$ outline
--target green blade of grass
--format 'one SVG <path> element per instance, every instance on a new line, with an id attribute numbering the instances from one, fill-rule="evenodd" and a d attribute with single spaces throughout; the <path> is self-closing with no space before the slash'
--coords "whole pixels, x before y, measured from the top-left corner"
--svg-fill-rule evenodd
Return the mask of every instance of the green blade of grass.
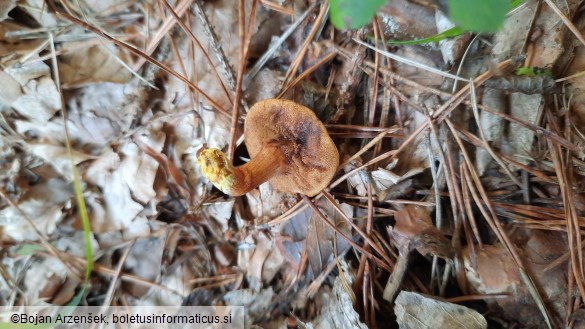
<path id="1" fill-rule="evenodd" d="M 65 134 L 65 139 L 72 171 L 75 194 L 84 233 L 86 265 L 85 277 L 83 287 L 79 294 L 85 295 L 86 288 L 89 284 L 89 282 L 93 268 L 93 257 L 91 228 L 85 202 L 83 196 L 80 177 L 72 154 L 72 150 L 67 122 L 66 112 L 64 108 L 61 110 Z M 48 35 L 52 54 L 52 67 L 56 85 L 61 96 L 61 101 L 62 107 L 65 102 L 61 88 L 55 51 L 53 35 L 49 31 Z M 75 298 L 70 302 L 78 302 L 83 298 Z"/>
<path id="2" fill-rule="evenodd" d="M 450 37 L 455 37 L 464 34 L 466 31 L 456 25 L 455 27 L 451 28 L 433 36 L 425 38 L 419 39 L 402 41 L 398 40 L 389 40 L 385 42 L 389 45 L 415 45 L 432 43 L 437 42 Z"/>

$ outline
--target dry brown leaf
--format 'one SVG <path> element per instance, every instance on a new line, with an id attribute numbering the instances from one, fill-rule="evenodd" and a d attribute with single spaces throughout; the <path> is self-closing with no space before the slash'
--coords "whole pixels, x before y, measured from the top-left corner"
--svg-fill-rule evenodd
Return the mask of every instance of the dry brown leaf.
<path id="1" fill-rule="evenodd" d="M 423 207 L 414 205 L 408 205 L 395 213 L 395 218 L 396 222 L 391 232 L 394 243 L 399 250 L 409 251 L 415 248 L 420 251 L 431 252 L 439 251 L 444 257 L 446 252 L 446 254 L 453 255 L 452 249 L 448 240 L 446 240 L 442 232 L 435 228 L 433 224 L 427 209 Z M 447 250 L 451 250 L 449 253 Z"/>
<path id="2" fill-rule="evenodd" d="M 60 56 L 59 69 L 59 74 L 64 88 L 74 88 L 90 84 L 107 82 L 118 83 L 125 83 L 129 81 L 132 76 L 128 69 L 121 65 L 119 61 L 126 62 L 127 58 L 115 48 L 111 47 L 106 49 L 104 45 L 96 45 L 75 50 L 74 52 L 65 54 Z M 69 47 L 76 47 L 73 43 Z"/>
<path id="3" fill-rule="evenodd" d="M 491 310 L 501 313 L 501 317 L 528 326 L 537 326 L 541 324 L 541 317 L 535 317 L 539 312 L 521 280 L 520 272 L 505 248 L 499 244 L 495 245 L 484 245 L 484 249 L 475 248 L 476 268 L 471 260 L 471 248 L 464 249 L 464 262 L 467 279 L 474 291 L 483 294 L 509 294 L 511 298 L 490 300 L 486 303 Z M 568 251 L 564 234 L 534 230 L 526 231 L 528 239 L 517 239 L 523 254 L 524 264 L 531 278 L 539 288 L 548 307 L 552 307 L 556 314 L 566 314 L 567 291 L 566 282 L 566 268 L 561 266 L 545 271 L 552 261 L 564 255 Z"/>
<path id="4" fill-rule="evenodd" d="M 350 247 L 349 243 L 341 236 L 335 233 L 323 220 L 319 215 L 313 213 L 310 220 L 307 228 L 306 245 L 309 262 L 314 276 L 318 276 L 329 263 L 334 260 L 335 253 L 341 254 Z M 351 227 L 335 209 L 333 205 L 325 199 L 320 199 L 316 204 L 325 217 L 343 233 L 347 236 L 351 236 Z M 352 218 L 353 207 L 346 204 L 340 204 L 339 206 L 347 217 Z M 334 243 L 333 239 L 336 239 L 336 250 L 334 250 Z"/>
<path id="5" fill-rule="evenodd" d="M 17 67 L 21 66 L 25 59 L 38 58 L 37 54 L 45 42 L 44 38 L 30 39 L 18 37 L 21 35 L 25 35 L 29 32 L 34 33 L 30 29 L 12 20 L 5 20 L 0 23 L 0 63 L 4 69 L 12 66 Z M 38 64 L 45 65 L 42 63 L 38 62 Z M 28 63 L 23 66 L 29 65 Z"/>
<path id="6" fill-rule="evenodd" d="M 464 255 L 465 268 L 468 281 L 477 292 L 484 294 L 493 294 L 510 293 L 517 294 L 518 290 L 522 286 L 519 272 L 507 250 L 500 245 L 484 245 L 484 249 L 475 248 L 475 257 L 478 268 L 473 268 L 470 258 L 471 248 L 465 248 Z"/>

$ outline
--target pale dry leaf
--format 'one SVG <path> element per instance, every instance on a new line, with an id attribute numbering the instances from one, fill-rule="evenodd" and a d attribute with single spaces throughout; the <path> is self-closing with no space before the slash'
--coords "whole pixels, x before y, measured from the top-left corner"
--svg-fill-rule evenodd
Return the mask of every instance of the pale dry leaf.
<path id="1" fill-rule="evenodd" d="M 0 0 L 0 22 L 3 21 L 8 18 L 8 14 L 12 9 L 16 7 L 16 0 Z"/>
<path id="2" fill-rule="evenodd" d="M 32 121 L 39 123 L 45 123 L 50 120 L 61 107 L 61 102 L 60 95 L 53 81 L 50 76 L 48 68 L 45 64 L 36 63 L 9 70 L 0 71 L 0 77 L 5 84 L 0 93 L 0 101 L 6 106 L 11 107 L 20 114 Z"/>
<path id="3" fill-rule="evenodd" d="M 96 160 L 91 165 L 84 176 L 86 181 L 100 187 L 103 193 L 106 212 L 105 222 L 92 221 L 92 229 L 97 232 L 106 232 L 127 229 L 136 224 L 135 219 L 143 222 L 145 218 L 140 219 L 137 217 L 145 208 L 143 204 L 151 201 L 156 195 L 153 186 L 158 165 L 155 160 L 144 153 L 135 143 L 129 141 L 119 146 L 120 154 L 116 153 L 111 150 L 105 152 Z M 141 141 L 160 153 L 164 140 L 164 133 L 154 132 L 150 136 L 146 134 L 139 136 Z"/>
<path id="4" fill-rule="evenodd" d="M 142 238 L 135 241 L 128 253 L 124 266 L 124 272 L 131 273 L 145 280 L 155 281 L 161 272 L 162 260 L 165 243 L 164 239 L 159 235 L 146 238 Z M 135 297 L 140 297 L 147 293 L 149 288 L 143 285 L 131 282 L 124 282 L 123 287 Z"/>
<path id="5" fill-rule="evenodd" d="M 80 4 L 80 5 L 85 6 L 87 6 L 87 8 L 84 7 L 85 10 L 87 10 L 87 13 L 92 13 L 90 12 L 104 14 L 104 12 L 111 12 L 112 10 L 120 7 L 120 3 L 116 0 L 103 0 L 101 1 L 92 1 L 81 3 Z M 150 19 L 154 19 L 157 17 L 153 15 Z"/>
<path id="6" fill-rule="evenodd" d="M 22 87 L 17 80 L 3 70 L 0 70 L 0 78 L 2 82 L 2 88 L 0 88 L 0 102 L 5 106 L 10 106 L 23 95 Z"/>
<path id="7" fill-rule="evenodd" d="M 253 216 L 258 219 L 263 218 L 273 218 L 278 216 L 283 213 L 294 204 L 295 198 L 289 194 L 276 190 L 267 182 L 262 184 L 256 189 L 246 194 L 246 197 L 249 205 L 249 209 L 252 215 Z"/>
<path id="8" fill-rule="evenodd" d="M 31 199 L 19 203 L 18 206 L 32 221 L 40 232 L 46 236 L 54 233 L 57 225 L 63 218 L 63 205 L 51 205 L 47 204 L 46 200 Z M 0 211 L 0 226 L 2 228 L 4 239 L 8 238 L 14 241 L 36 241 L 40 239 L 37 234 L 16 208 L 12 207 L 6 207 Z"/>
<path id="9" fill-rule="evenodd" d="M 429 6 L 425 6 L 420 3 L 413 2 L 406 0 L 395 0 L 397 1 L 388 2 L 379 9 L 378 14 L 384 36 L 388 39 L 409 40 L 423 38 L 437 34 L 437 29 L 434 25 L 434 9 Z M 426 46 L 433 46 L 432 43 Z"/>
<path id="10" fill-rule="evenodd" d="M 264 232 L 260 231 L 249 236 L 248 240 L 253 240 L 254 247 L 252 251 L 247 253 L 239 253 L 238 258 L 238 264 L 242 264 L 241 268 L 245 270 L 247 280 L 251 289 L 258 291 L 276 275 L 283 263 L 283 259 L 282 256 L 276 255 L 271 255 L 273 252 L 280 253 L 279 249 L 275 247 L 275 242 L 273 238 Z M 240 258 L 244 255 L 244 259 Z"/>
<path id="11" fill-rule="evenodd" d="M 448 65 L 452 65 L 458 61 L 463 55 L 468 46 L 470 36 L 469 32 L 462 35 L 444 39 L 439 41 L 439 46 L 443 58 L 443 62 Z M 456 26 L 442 11 L 438 10 L 435 13 L 435 21 L 438 33 L 441 33 Z"/>
<path id="12" fill-rule="evenodd" d="M 104 45 L 97 45 L 89 47 L 84 47 L 60 56 L 59 69 L 59 73 L 63 88 L 73 88 L 91 84 L 107 82 L 114 83 L 126 83 L 132 78 L 132 74 L 118 61 L 127 62 L 126 56 L 116 48 L 109 46 L 107 50 Z M 73 43 L 69 47 L 76 47 Z"/>
<path id="13" fill-rule="evenodd" d="M 70 207 L 70 200 L 73 194 L 72 186 L 64 181 L 57 179 L 49 179 L 28 191 L 17 205 L 35 225 L 38 230 L 47 237 L 54 233 L 58 225 L 64 217 L 63 211 Z M 8 206 L 0 211 L 0 226 L 2 229 L 4 237 L 17 241 L 22 241 L 26 240 L 35 241 L 39 240 L 38 235 L 17 209 L 11 206 Z"/>
<path id="14" fill-rule="evenodd" d="M 59 26 L 60 20 L 56 18 L 50 10 L 49 6 L 42 0 L 25 0 L 20 3 L 22 3 L 21 8 L 23 9 L 32 17 L 38 22 L 40 26 L 47 28 L 53 27 L 56 28 Z"/>
<path id="15" fill-rule="evenodd" d="M 284 259 L 284 264 L 282 272 L 283 280 L 285 284 L 289 284 L 293 282 L 297 279 L 297 275 L 302 255 L 305 252 L 308 223 L 312 213 L 312 209 L 309 207 L 306 208 L 293 216 L 283 225 L 276 229 L 281 231 L 275 237 L 275 247 L 279 249 L 280 253 Z M 309 279 L 314 277 L 312 273 L 307 273 L 307 278 Z"/>
<path id="16" fill-rule="evenodd" d="M 74 256 L 81 258 L 86 258 L 86 247 L 85 232 L 82 230 L 77 230 L 72 232 L 67 232 L 67 234 L 61 234 L 57 240 L 52 243 L 57 249 L 66 253 L 67 255 Z M 93 234 L 90 234 L 90 241 L 91 247 L 94 257 L 100 253 L 100 243 L 98 242 Z M 68 229 L 60 227 L 65 231 Z"/>
<path id="17" fill-rule="evenodd" d="M 37 260 L 32 263 L 26 272 L 23 279 L 25 296 L 25 305 L 38 305 L 51 298 L 41 299 L 43 292 L 57 285 L 60 285 L 67 280 L 68 272 L 64 264 L 59 260 L 54 257 L 44 257 Z"/>
<path id="18" fill-rule="evenodd" d="M 223 233 L 227 232 L 229 228 L 229 224 L 228 222 L 231 217 L 235 199 L 231 198 L 224 201 L 217 201 L 203 205 L 203 212 L 208 216 L 214 219 L 220 226 Z"/>
<path id="19" fill-rule="evenodd" d="M 410 168 L 404 173 L 399 175 L 388 169 L 386 168 L 380 168 L 376 170 L 371 172 L 372 179 L 372 183 L 376 191 L 383 191 L 388 189 L 397 184 L 421 173 L 424 172 L 425 168 L 419 167 Z"/>
<path id="20" fill-rule="evenodd" d="M 15 282 L 14 278 L 18 277 L 21 272 L 23 265 L 26 267 L 26 262 L 21 258 L 4 257 L 0 260 L 0 264 L 5 270 L 6 275 L 0 275 L 0 303 L 3 305 L 14 305 L 14 300 L 16 297 L 17 291 L 13 289 Z M 0 235 L 1 233 L 1 226 L 0 228 Z"/>
<path id="21" fill-rule="evenodd" d="M 248 83 L 247 87 L 246 92 L 249 96 L 250 103 L 254 103 L 258 102 L 262 100 L 273 98 L 280 93 L 280 86 L 282 83 L 282 79 L 284 75 L 281 71 L 268 68 L 263 68 L 265 69 L 260 70 L 253 80 L 253 83 Z"/>
<path id="22" fill-rule="evenodd" d="M 67 99 L 69 137 L 85 149 L 101 152 L 102 148 L 118 137 L 125 126 L 126 119 L 124 102 L 126 101 L 127 91 L 116 84 L 104 83 L 88 86 L 79 89 Z M 41 123 L 27 120 L 15 120 L 16 131 L 21 134 L 46 141 L 55 144 L 65 144 L 65 137 L 62 118 L 58 116 L 49 121 Z"/>
<path id="23" fill-rule="evenodd" d="M 566 65 L 558 62 L 564 52 L 571 54 L 571 50 L 564 48 L 570 44 L 563 41 L 568 30 L 563 27 L 557 15 L 551 10 L 539 10 L 534 23 L 532 18 L 538 6 L 538 2 L 527 2 L 525 6 L 520 7 L 504 22 L 503 26 L 495 35 L 491 58 L 495 61 L 501 61 L 524 52 L 533 55 L 525 65 L 546 68 L 555 67 L 562 67 Z M 515 156 L 519 155 L 523 156 L 532 152 L 531 147 L 535 138 L 535 132 L 529 129 L 523 128 L 484 111 L 480 115 L 485 137 L 493 147 L 500 149 L 502 153 Z M 502 91 L 491 91 L 487 89 L 482 101 L 486 105 L 493 109 L 500 110 L 507 107 L 510 115 L 537 125 L 542 115 L 543 103 L 543 98 L 541 94 L 526 95 L 518 92 L 511 93 L 508 100 Z M 484 174 L 493 159 L 484 148 L 477 148 L 475 162 L 480 175 Z M 528 43 L 528 48 L 523 51 L 524 41 L 528 32 L 534 33 L 537 29 L 543 32 L 537 39 Z M 570 0 L 562 3 L 562 7 L 573 13 L 581 1 Z M 527 164 L 527 160 L 522 157 L 516 157 L 517 161 Z M 576 59 L 580 56 L 570 56 Z"/>
<path id="24" fill-rule="evenodd" d="M 305 240 L 307 236 L 307 232 L 308 224 L 313 212 L 311 208 L 309 207 L 291 217 L 281 228 L 280 232 L 281 236 L 277 243 L 283 251 L 285 258 L 289 259 L 291 263 L 295 263 L 299 262 L 305 247 Z"/>
<path id="25" fill-rule="evenodd" d="M 276 297 L 272 287 L 268 287 L 259 291 L 255 291 L 251 289 L 247 289 L 233 290 L 228 292 L 223 295 L 223 300 L 227 306 L 239 306 L 246 305 L 245 310 L 246 320 L 245 318 L 246 327 L 249 325 L 269 318 L 272 309 L 276 306 L 274 300 Z"/>
<path id="26" fill-rule="evenodd" d="M 322 307 L 319 316 L 310 323 L 307 324 L 307 328 L 330 329 L 344 328 L 347 329 L 367 329 L 367 326 L 361 322 L 359 314 L 354 309 L 352 300 L 345 289 L 344 285 L 338 276 L 335 280 L 330 296 L 326 301 L 326 305 Z M 340 261 L 341 265 L 344 270 L 340 275 L 345 275 L 345 279 L 350 286 L 353 284 L 353 278 L 348 274 L 349 270 L 346 262 Z"/>
<path id="27" fill-rule="evenodd" d="M 229 143 L 230 129 L 230 120 L 224 116 L 214 111 L 209 110 L 204 108 L 200 113 L 201 116 L 204 123 L 204 128 L 205 140 L 209 147 L 213 147 L 221 149 L 225 147 Z"/>
<path id="28" fill-rule="evenodd" d="M 26 85 L 29 81 L 33 80 L 38 79 L 44 76 L 49 76 L 51 72 L 49 66 L 43 62 L 39 61 L 35 61 L 21 65 L 15 65 L 6 67 L 5 72 L 8 74 L 22 85 Z"/>
<path id="29" fill-rule="evenodd" d="M 27 146 L 28 150 L 33 154 L 48 163 L 65 179 L 69 181 L 73 181 L 73 171 L 71 165 L 72 160 L 75 165 L 77 165 L 82 162 L 95 158 L 95 157 L 73 150 L 70 155 L 66 147 L 44 143 L 28 143 Z"/>
<path id="30" fill-rule="evenodd" d="M 458 329 L 487 329 L 487 322 L 483 316 L 475 310 L 462 306 L 442 301 L 432 297 L 412 292 L 402 291 L 396 299 L 394 309 L 399 327 L 404 329 L 429 328 Z"/>
<path id="31" fill-rule="evenodd" d="M 207 60 L 199 48 L 195 48 L 195 54 L 192 53 L 193 46 L 191 41 L 188 37 L 179 46 L 180 58 L 195 58 L 195 62 L 184 62 L 187 67 L 187 72 L 196 71 L 197 85 L 226 110 L 231 109 L 231 103 L 220 83 L 221 78 L 230 93 L 233 93 L 225 77 L 224 66 L 218 62 L 216 52 L 210 44 L 208 35 L 200 31 L 205 31 L 200 19 L 196 19 L 191 27 L 199 41 L 211 59 L 212 63 Z M 218 41 L 234 75 L 237 71 L 240 63 L 240 48 L 238 19 L 239 15 L 238 6 L 234 6 L 231 0 L 220 0 L 216 1 L 203 3 L 204 10 L 215 33 L 218 37 Z M 251 42 L 249 50 L 251 57 L 256 57 L 266 49 L 272 37 L 281 33 L 281 26 L 285 26 L 289 23 L 284 15 L 275 15 L 270 11 L 261 9 L 261 5 L 255 16 Z M 173 98 L 177 95 L 185 94 L 185 85 L 174 78 L 167 86 L 169 93 Z M 183 72 L 178 61 L 172 61 L 172 68 L 179 72 Z M 245 2 L 245 14 L 247 18 L 251 10 L 251 2 Z M 213 66 L 218 71 L 220 79 L 213 71 Z M 275 85 L 267 85 L 266 88 L 271 89 Z M 250 98 L 260 99 L 254 95 Z M 213 138 L 207 140 L 213 143 Z M 188 101 L 187 96 L 183 101 Z"/>
<path id="32" fill-rule="evenodd" d="M 283 265 L 285 261 L 280 249 L 275 247 L 275 243 L 273 238 L 270 252 L 266 258 L 262 268 L 262 279 L 265 284 L 269 284 L 277 275 L 283 269 Z"/>
<path id="33" fill-rule="evenodd" d="M 366 186 L 368 182 L 367 175 L 361 171 L 358 171 L 347 179 L 348 182 L 352 187 L 356 189 L 355 193 L 360 196 L 365 196 L 367 192 Z M 352 161 L 344 166 L 343 169 L 346 173 L 351 171 L 358 167 L 363 165 L 361 158 Z"/>
<path id="34" fill-rule="evenodd" d="M 170 118 L 164 122 L 173 128 L 175 140 L 174 138 L 173 152 L 176 152 L 176 157 L 180 159 L 183 155 L 190 154 L 194 154 L 199 147 L 203 144 L 204 140 L 202 122 L 201 118 L 197 112 L 193 111 L 189 111 L 181 115 Z"/>

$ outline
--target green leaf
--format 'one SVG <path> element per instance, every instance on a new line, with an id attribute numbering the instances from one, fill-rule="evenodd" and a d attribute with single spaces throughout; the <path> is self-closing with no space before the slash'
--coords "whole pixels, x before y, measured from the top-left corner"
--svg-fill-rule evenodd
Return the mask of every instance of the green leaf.
<path id="1" fill-rule="evenodd" d="M 21 256 L 27 256 L 35 254 L 35 253 L 45 251 L 45 247 L 38 245 L 27 244 L 23 244 L 16 250 L 16 254 L 20 255 Z"/>
<path id="2" fill-rule="evenodd" d="M 354 29 L 359 28 L 368 23 L 369 23 L 376 13 L 379 8 L 387 1 L 385 0 L 330 0 L 330 15 L 331 21 L 336 28 L 341 29 L 349 28 Z"/>
<path id="3" fill-rule="evenodd" d="M 449 16 L 452 21 L 465 30 L 476 32 L 496 32 L 502 25 L 506 15 L 510 8 L 510 0 L 448 0 Z"/>
<path id="4" fill-rule="evenodd" d="M 398 40 L 388 40 L 386 43 L 389 45 L 415 45 L 431 43 L 440 41 L 447 38 L 461 35 L 466 32 L 459 27 L 455 26 L 456 27 L 451 28 L 433 36 L 419 39 L 402 41 Z"/>
<path id="5" fill-rule="evenodd" d="M 522 76 L 526 76 L 531 77 L 540 76 L 553 77 L 552 71 L 553 70 L 549 68 L 531 67 L 521 67 L 517 69 L 513 72 L 517 75 Z"/>

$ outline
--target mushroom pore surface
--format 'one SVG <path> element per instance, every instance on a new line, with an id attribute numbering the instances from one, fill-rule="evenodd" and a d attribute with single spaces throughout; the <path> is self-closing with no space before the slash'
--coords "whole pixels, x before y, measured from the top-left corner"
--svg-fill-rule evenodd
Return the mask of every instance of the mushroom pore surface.
<path id="1" fill-rule="evenodd" d="M 283 153 L 286 159 L 269 181 L 276 189 L 290 193 L 302 193 L 310 196 L 314 196 L 327 186 L 333 177 L 339 164 L 339 155 L 335 145 L 329 136 L 323 124 L 310 109 L 291 101 L 275 99 L 269 99 L 255 104 L 248 113 L 244 130 L 246 145 L 252 159 L 264 148 L 270 146 L 277 146 Z"/>

